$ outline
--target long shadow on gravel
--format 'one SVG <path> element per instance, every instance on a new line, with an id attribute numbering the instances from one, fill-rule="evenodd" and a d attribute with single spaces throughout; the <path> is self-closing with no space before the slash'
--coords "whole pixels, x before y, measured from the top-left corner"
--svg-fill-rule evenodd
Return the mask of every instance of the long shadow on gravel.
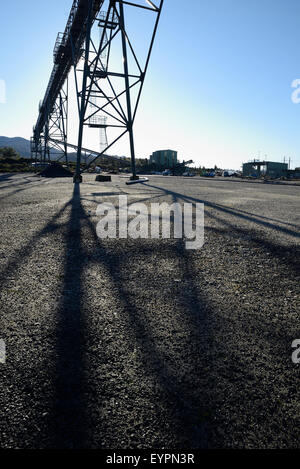
<path id="1" fill-rule="evenodd" d="M 66 209 L 70 204 L 68 201 L 52 218 L 48 224 L 42 229 L 32 236 L 32 238 L 21 248 L 17 251 L 14 256 L 9 260 L 7 264 L 0 273 L 0 288 L 4 288 L 5 284 L 7 282 L 9 275 L 15 275 L 22 265 L 35 249 L 37 244 L 43 237 L 49 233 L 53 233 L 60 227 L 57 223 L 60 217 Z"/>
<path id="2" fill-rule="evenodd" d="M 29 184 L 32 182 L 35 182 L 29 177 L 23 177 L 25 178 L 15 179 L 11 181 L 6 185 L 0 185 L 0 192 L 1 191 L 4 189 L 10 188 L 14 189 L 17 185 L 18 186 Z M 4 181 L 5 182 L 9 182 L 9 179 L 5 179 L 1 180 L 0 178 L 0 184 Z M 22 182 L 19 182 L 20 180 Z M 18 182 L 16 182 L 17 180 Z"/>
<path id="3" fill-rule="evenodd" d="M 62 299 L 56 313 L 58 320 L 56 331 L 56 361 L 54 365 L 54 383 L 55 394 L 51 416 L 48 421 L 48 446 L 58 448 L 72 448 L 101 447 L 104 443 L 106 448 L 167 447 L 205 448 L 209 446 L 209 428 L 213 413 L 213 403 L 214 375 L 208 371 L 213 365 L 213 358 L 210 354 L 213 331 L 213 322 L 210 318 L 210 308 L 201 287 L 197 282 L 192 259 L 180 240 L 166 245 L 141 243 L 118 243 L 113 252 L 109 243 L 102 242 L 97 236 L 95 227 L 81 203 L 79 184 L 75 185 L 73 197 L 70 203 L 70 217 L 65 228 L 65 261 Z M 95 366 L 110 362 L 109 371 L 98 382 L 89 377 L 85 359 L 90 339 L 90 318 L 86 317 L 84 268 L 92 264 L 104 268 L 124 322 L 125 342 L 116 335 L 113 340 L 117 342 L 113 349 L 101 347 Z M 124 404 L 116 421 L 101 422 L 99 414 L 104 398 L 100 389 L 110 389 L 110 376 L 115 373 L 123 386 L 116 398 L 121 400 L 121 394 L 126 394 L 128 401 L 133 402 L 133 408 L 128 413 Z M 153 254 L 167 264 L 170 260 L 179 266 L 161 285 L 158 267 L 150 271 L 145 266 L 153 261 Z M 123 355 L 128 349 L 138 351 L 136 369 L 124 362 Z M 143 258 L 142 272 L 139 276 L 131 275 L 132 262 Z M 157 308 L 149 307 L 154 292 L 146 286 L 154 285 L 160 292 Z M 100 341 L 104 332 L 98 330 L 93 340 Z M 84 236 L 89 238 L 89 252 L 87 251 Z M 121 423 L 127 427 L 125 431 L 117 429 Z M 97 314 L 102 316 L 104 312 L 100 308 Z M 116 362 L 116 355 L 120 357 L 120 363 Z M 150 436 L 146 438 L 143 434 L 148 432 Z M 181 287 L 180 282 L 184 282 L 185 288 Z"/>
<path id="4" fill-rule="evenodd" d="M 242 393 L 240 386 L 236 385 L 231 409 L 233 416 L 240 405 L 238 412 L 240 429 L 244 427 L 243 436 L 234 443 L 241 448 L 243 444 L 254 447 L 298 447 L 299 443 L 292 429 L 298 425 L 297 404 L 297 369 L 290 364 L 290 348 L 293 338 L 297 336 L 298 327 L 296 319 L 299 301 L 295 295 L 299 291 L 300 266 L 299 225 L 292 225 L 295 229 L 279 226 L 273 222 L 261 220 L 256 215 L 161 188 L 163 194 L 171 197 L 173 202 L 197 202 L 204 203 L 207 209 L 204 215 L 214 221 L 217 226 L 206 227 L 206 234 L 210 233 L 224 240 L 224 253 L 231 252 L 227 257 L 229 276 L 230 268 L 238 259 L 245 267 L 248 275 L 238 280 L 241 293 L 235 298 L 232 291 L 230 301 L 227 291 L 223 287 L 226 277 L 221 282 L 215 281 L 215 289 L 221 293 L 223 288 L 226 292 L 221 303 L 224 341 L 223 352 L 230 366 L 229 382 L 243 383 Z M 238 345 L 240 330 L 244 335 L 244 340 L 254 345 L 246 360 L 242 352 L 240 356 L 225 343 L 234 333 Z M 295 239 L 290 246 L 276 240 L 276 231 Z M 249 293 L 255 290 L 260 297 L 249 307 L 245 306 Z M 251 250 L 251 256 L 245 259 L 239 253 L 240 246 Z M 268 359 L 263 347 L 271 349 L 276 359 L 272 368 L 272 354 Z M 240 221 L 251 222 L 251 227 L 240 225 Z M 252 425 L 256 426 L 257 435 L 253 439 Z M 289 394 L 289 400 L 285 400 L 284 395 Z M 255 286 L 250 283 L 254 276 Z M 220 373 L 223 368 L 216 364 Z M 264 412 L 260 413 L 258 408 L 264 408 Z M 234 310 L 239 311 L 239 315 L 234 315 Z M 227 406 L 230 399 L 226 396 Z M 295 296 L 290 299 L 289 293 Z M 225 436 L 224 441 L 231 439 Z M 266 228 L 265 233 L 260 227 Z"/>
<path id="5" fill-rule="evenodd" d="M 235 352 L 226 346 L 226 338 L 245 330 L 245 340 L 251 340 L 255 346 L 268 343 L 279 356 L 284 351 L 286 337 L 273 329 L 274 324 L 257 316 L 250 316 L 243 327 L 238 318 L 227 319 L 226 312 L 234 307 L 226 304 L 221 311 L 215 310 L 215 304 L 210 305 L 206 291 L 204 274 L 194 267 L 194 254 L 186 251 L 182 242 L 174 241 L 152 245 L 146 242 L 118 243 L 113 250 L 109 243 L 100 240 L 81 203 L 79 188 L 75 188 L 67 239 L 65 278 L 65 290 L 70 293 L 63 300 L 59 310 L 56 413 L 55 447 L 99 447 L 103 441 L 108 448 L 148 447 L 193 448 L 221 447 L 230 444 L 239 448 L 245 445 L 260 447 L 257 438 L 261 438 L 261 446 L 269 445 L 266 421 L 278 410 L 278 415 L 274 416 L 273 447 L 277 433 L 281 446 L 291 443 L 290 427 L 287 423 L 286 440 L 283 433 L 278 434 L 282 419 L 287 417 L 278 407 L 277 398 L 269 399 L 269 389 L 277 373 L 272 373 L 265 378 L 266 387 L 261 385 L 255 369 L 255 357 L 246 368 L 238 355 L 240 344 Z M 83 355 L 85 351 L 85 321 L 89 320 L 83 316 L 83 269 L 86 263 L 105 268 L 126 333 L 121 341 L 116 328 L 114 340 L 119 344 L 101 351 L 96 363 L 111 356 L 110 373 L 116 373 L 115 386 L 122 384 L 117 393 L 110 394 L 122 403 L 122 394 L 126 394 L 126 399 L 119 408 L 117 416 L 112 415 L 105 428 L 101 421 L 92 418 L 91 410 L 83 396 L 86 387 Z M 252 236 L 252 242 L 279 259 L 290 254 L 288 249 L 264 240 L 258 233 Z M 266 410 L 259 423 L 260 436 L 254 437 L 247 425 L 256 425 L 259 420 L 251 406 L 257 393 Z M 272 228 L 277 227 L 210 202 L 210 208 Z M 245 237 L 250 233 L 219 217 L 218 221 L 237 237 Z M 94 387 L 93 401 L 94 411 L 102 405 L 101 387 L 90 381 L 89 393 Z M 130 363 L 124 367 L 115 360 L 115 354 L 121 362 L 128 347 L 136 357 L 133 370 Z M 90 244 L 90 254 L 83 250 L 81 229 L 84 223 Z M 172 201 L 202 201 L 169 191 L 163 191 L 172 197 Z M 220 344 L 220 335 L 224 334 L 223 355 L 219 358 L 214 355 Z M 215 414 L 216 409 L 222 409 L 223 405 L 229 406 L 232 416 Z M 121 417 L 129 427 L 130 436 L 118 428 Z M 290 372 L 286 379 L 290 390 L 293 390 L 293 376 Z M 231 425 L 238 425 L 232 438 L 226 434 Z M 160 272 L 171 260 L 172 269 L 168 272 Z M 266 358 L 257 357 L 270 372 Z M 126 402 L 132 402 L 130 416 L 126 410 Z M 148 439 L 144 435 L 152 429 L 156 433 Z M 287 234 L 297 236 L 296 231 L 281 229 Z M 226 236 L 226 231 L 211 230 Z M 216 434 L 218 421 L 221 434 Z M 278 389 L 281 393 L 285 386 L 279 385 Z M 109 380 L 104 374 L 102 381 Z M 92 432 L 92 441 L 87 437 Z M 135 273 L 141 262 L 140 271 Z M 147 270 L 147 263 L 153 266 Z M 226 359 L 226 367 L 221 363 Z M 107 386 L 102 382 L 102 390 Z"/>
<path id="6" fill-rule="evenodd" d="M 223 442 L 230 440 L 229 429 L 240 440 L 231 442 L 232 446 L 244 446 L 247 442 L 248 422 L 253 419 L 253 428 L 257 429 L 255 409 L 250 408 L 260 387 L 259 380 L 248 383 L 247 379 L 253 380 L 250 367 L 245 365 L 238 352 L 227 348 L 226 339 L 236 332 L 234 328 L 240 319 L 226 316 L 227 308 L 220 313 L 214 303 L 210 305 L 205 284 L 205 274 L 201 272 L 201 256 L 186 251 L 182 242 L 173 240 L 165 242 L 121 241 L 115 244 L 98 239 L 95 228 L 81 202 L 79 185 L 75 185 L 73 197 L 30 242 L 19 251 L 15 259 L 11 259 L 1 276 L 3 280 L 18 269 L 43 235 L 56 231 L 58 219 L 66 209 L 70 209 L 70 216 L 64 231 L 65 256 L 64 261 L 63 292 L 57 309 L 56 344 L 54 370 L 54 396 L 53 407 L 42 446 L 61 448 L 99 448 L 103 442 L 109 449 L 142 447 L 155 448 L 193 448 L 222 447 Z M 108 279 L 110 306 L 115 304 L 123 332 L 119 334 L 119 325 L 109 316 L 101 301 L 101 290 L 95 290 L 97 309 L 90 312 L 86 290 L 88 281 L 83 274 L 87 266 L 96 268 L 96 274 L 104 272 Z M 265 240 L 257 233 L 252 239 L 254 243 L 281 260 L 292 253 Z M 102 423 L 103 401 L 116 397 L 121 407 L 109 416 L 106 423 Z M 225 220 L 219 220 L 226 228 L 214 233 L 226 236 L 226 231 L 234 233 L 238 237 L 247 236 L 247 231 Z M 270 340 L 271 347 L 280 336 L 267 323 L 261 333 L 262 339 Z M 278 378 L 269 365 L 268 387 L 262 390 L 261 402 L 266 406 L 274 377 Z M 240 332 L 247 323 L 259 330 L 264 326 L 262 318 L 254 316 L 241 320 Z M 215 435 L 216 407 L 223 409 L 223 436 Z M 214 216 L 221 212 L 246 219 L 244 214 L 210 203 L 208 207 L 217 209 Z M 160 188 L 156 188 L 172 196 L 173 201 L 202 201 Z M 98 344 L 92 364 L 87 366 L 86 353 L 92 340 Z M 108 323 L 113 330 L 111 343 L 104 341 L 106 333 L 101 327 Z M 90 315 L 101 317 L 100 326 L 93 331 Z M 264 426 L 265 412 L 261 416 L 262 437 L 268 438 L 268 432 Z M 236 412 L 235 427 L 230 426 L 232 416 L 225 412 Z M 253 334 L 249 326 L 245 339 L 251 338 Z M 239 386 L 239 382 L 254 394 L 245 394 L 243 386 Z M 259 438 L 254 435 L 252 441 L 259 447 Z M 222 375 L 222 359 L 228 359 Z M 283 431 L 279 424 L 272 433 Z M 134 357 L 130 363 L 128 349 Z M 285 389 L 285 382 L 278 389 Z M 241 395 L 236 403 L 237 392 Z M 103 389 L 109 395 L 103 396 Z M 97 288 L 97 275 L 94 281 Z M 272 415 L 273 408 L 267 414 Z"/>
<path id="7" fill-rule="evenodd" d="M 6 174 L 0 174 L 0 182 L 6 181 L 5 182 L 10 179 L 13 178 L 14 175 L 10 173 Z"/>
<path id="8" fill-rule="evenodd" d="M 246 221 L 255 223 L 258 225 L 278 231 L 296 238 L 300 238 L 300 227 L 298 226 L 298 230 L 293 230 L 289 228 L 279 226 L 278 224 L 267 221 L 261 220 L 259 216 L 229 207 L 219 204 L 193 197 L 189 196 L 176 192 L 157 186 L 152 185 L 148 183 L 143 183 L 144 186 L 153 188 L 154 189 L 159 189 L 163 195 L 168 195 L 172 197 L 176 201 L 184 201 L 197 203 L 204 203 L 206 207 L 208 207 L 216 210 L 216 214 L 217 212 L 223 213 L 234 216 L 238 219 Z"/>
<path id="9" fill-rule="evenodd" d="M 85 323 L 82 306 L 83 298 L 83 282 L 82 275 L 85 259 L 82 243 L 82 222 L 85 216 L 80 199 L 80 185 L 75 183 L 71 207 L 70 217 L 65 229 L 65 261 L 62 299 L 57 311 L 56 348 L 56 359 L 54 385 L 55 390 L 54 406 L 52 416 L 53 420 L 50 424 L 52 445 L 56 448 L 80 448 L 84 446 L 86 422 L 85 411 L 85 405 L 83 396 L 84 390 L 83 376 L 84 372 L 83 357 Z"/>
<path id="10" fill-rule="evenodd" d="M 63 206 L 40 231 L 36 232 L 32 238 L 10 259 L 0 275 L 1 288 L 5 288 L 5 284 L 11 276 L 16 276 L 17 272 L 36 249 L 39 242 L 46 236 L 55 232 L 60 229 L 59 220 L 66 210 L 70 208 L 70 217 L 65 227 L 65 256 L 63 293 L 57 313 L 56 346 L 55 355 L 56 359 L 53 383 L 55 391 L 51 414 L 47 421 L 47 430 L 43 435 L 44 440 L 40 442 L 40 434 L 36 441 L 36 447 L 75 448 L 79 448 L 83 446 L 85 439 L 85 419 L 84 414 L 85 406 L 82 395 L 83 366 L 82 362 L 84 325 L 82 314 L 82 271 L 85 257 L 82 248 L 81 226 L 85 214 L 81 205 L 80 198 L 79 185 L 75 185 L 72 199 Z M 22 446 L 23 440 L 17 444 Z M 44 405 L 41 400 L 40 405 Z"/>
<path id="11" fill-rule="evenodd" d="M 14 184 L 13 183 L 9 186 L 3 187 L 0 186 L 0 191 L 5 188 L 10 187 L 8 188 L 14 189 L 13 191 L 5 194 L 6 195 L 0 196 L 0 200 L 3 200 L 13 196 L 18 193 L 31 189 L 33 186 L 37 186 L 41 185 L 46 181 L 27 181 L 22 183 Z M 24 185 L 27 187 L 23 187 L 16 189 L 16 187 L 20 186 L 24 186 Z"/>

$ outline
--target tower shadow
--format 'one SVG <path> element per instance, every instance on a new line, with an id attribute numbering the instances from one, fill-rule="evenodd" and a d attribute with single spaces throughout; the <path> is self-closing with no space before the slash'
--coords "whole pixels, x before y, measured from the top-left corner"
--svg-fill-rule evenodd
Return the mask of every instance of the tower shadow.
<path id="1" fill-rule="evenodd" d="M 83 290 L 82 273 L 85 261 L 82 243 L 82 223 L 85 216 L 80 200 L 80 185 L 75 183 L 71 207 L 70 217 L 65 232 L 65 259 L 63 283 L 63 291 L 61 301 L 57 311 L 56 343 L 55 390 L 55 394 L 53 414 L 53 447 L 58 448 L 80 448 L 84 446 L 86 425 L 84 400 L 83 398 L 84 378 L 83 350 L 84 344 L 85 319 L 83 313 Z"/>

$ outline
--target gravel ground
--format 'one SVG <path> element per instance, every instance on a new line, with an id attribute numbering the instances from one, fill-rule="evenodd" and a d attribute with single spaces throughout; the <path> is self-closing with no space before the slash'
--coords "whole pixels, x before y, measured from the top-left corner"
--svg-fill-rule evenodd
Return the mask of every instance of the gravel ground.
<path id="1" fill-rule="evenodd" d="M 188 179 L 152 176 L 147 184 L 126 187 L 124 178 L 113 176 L 112 183 L 96 183 L 94 175 L 85 175 L 83 184 L 74 189 L 73 181 L 20 175 L 0 175 L 1 244 L 0 249 L 1 314 L 0 321 L 0 337 L 6 341 L 7 355 L 6 364 L 0 364 L 0 448 L 19 448 L 193 449 L 202 448 L 299 448 L 300 403 L 299 382 L 300 366 L 292 363 L 292 340 L 300 338 L 299 317 L 299 246 L 300 224 L 299 204 L 300 186 L 259 184 L 228 180 Z M 119 194 L 128 194 L 129 202 L 205 202 L 205 246 L 197 251 L 187 251 L 181 240 L 99 240 L 96 234 L 96 206 L 102 202 L 116 203 Z"/>

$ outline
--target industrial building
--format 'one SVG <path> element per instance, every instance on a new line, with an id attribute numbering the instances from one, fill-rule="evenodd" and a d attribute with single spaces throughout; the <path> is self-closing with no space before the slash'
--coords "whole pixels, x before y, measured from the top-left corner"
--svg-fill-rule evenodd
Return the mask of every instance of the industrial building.
<path id="1" fill-rule="evenodd" d="M 158 151 L 154 151 L 150 157 L 150 164 L 154 164 L 161 167 L 168 168 L 172 168 L 176 165 L 178 161 L 177 156 L 177 152 L 172 150 L 162 150 Z"/>
<path id="2" fill-rule="evenodd" d="M 243 163 L 243 177 L 259 177 L 264 176 L 272 178 L 276 178 L 283 177 L 287 176 L 288 168 L 288 164 L 286 163 L 263 161 L 262 162 L 253 160 L 253 162 Z"/>

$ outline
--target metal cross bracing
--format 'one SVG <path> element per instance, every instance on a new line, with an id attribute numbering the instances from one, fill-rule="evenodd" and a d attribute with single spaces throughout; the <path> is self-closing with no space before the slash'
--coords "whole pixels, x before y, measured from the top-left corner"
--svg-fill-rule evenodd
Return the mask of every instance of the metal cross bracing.
<path id="1" fill-rule="evenodd" d="M 99 156 L 103 156 L 112 146 L 126 134 L 128 134 L 133 178 L 136 179 L 133 127 L 158 26 L 164 0 L 137 0 L 133 1 L 117 0 L 75 0 L 64 33 L 59 33 L 54 50 L 54 66 L 43 102 L 40 104 L 39 115 L 32 138 L 32 152 L 45 160 L 49 158 L 53 148 L 60 153 L 60 158 L 67 157 L 67 147 L 77 150 L 77 159 L 75 181 L 80 181 L 82 172 L 88 169 Z M 134 31 L 128 31 L 127 17 L 131 10 L 152 16 L 151 35 L 141 58 L 140 55 L 140 43 L 136 49 Z M 78 136 L 77 145 L 67 142 L 68 102 L 69 94 L 62 89 L 72 68 L 73 68 L 78 112 Z M 90 130 L 97 129 L 100 134 L 100 151 L 87 150 L 83 148 L 84 130 L 87 126 Z M 100 29 L 100 39 L 95 40 L 94 27 Z M 121 67 L 116 68 L 116 58 L 121 58 Z M 85 166 L 82 170 L 82 153 L 85 154 Z"/>
<path id="2" fill-rule="evenodd" d="M 89 128 L 99 128 L 99 147 L 100 153 L 106 149 L 108 145 L 107 132 L 107 116 L 104 114 L 97 116 L 92 116 L 89 120 Z M 102 34 L 104 35 L 103 42 L 103 47 L 106 47 L 100 55 L 102 69 L 104 72 L 107 68 L 107 62 L 108 54 L 106 46 L 108 42 L 108 35 L 106 30 L 103 30 L 102 26 L 105 22 L 105 13 L 101 12 L 100 13 L 101 20 L 99 22 L 99 45 L 102 38 Z M 98 88 L 94 85 L 92 88 L 92 91 L 90 99 L 90 109 L 93 115 L 93 111 L 97 111 L 99 106 Z"/>
<path id="3" fill-rule="evenodd" d="M 67 145 L 68 125 L 68 78 L 60 92 L 58 97 L 54 104 L 53 108 L 51 113 L 49 113 L 49 118 L 46 124 L 46 128 L 47 136 L 45 136 L 45 142 L 48 142 L 48 149 L 49 157 L 51 152 L 49 143 L 51 140 L 52 147 L 55 151 L 55 157 L 58 161 L 64 158 L 68 166 L 68 149 Z M 62 142 L 64 143 L 57 143 Z"/>
<path id="4" fill-rule="evenodd" d="M 34 135 L 31 139 L 31 149 L 32 157 L 44 163 L 47 161 L 49 162 L 53 159 L 60 160 L 64 159 L 67 165 L 68 163 L 68 149 L 67 145 L 68 123 L 68 78 L 60 91 L 58 97 L 54 103 L 51 111 L 49 101 L 47 101 L 46 106 L 48 110 L 48 116 L 43 129 L 37 140 Z"/>
<path id="5" fill-rule="evenodd" d="M 64 33 L 59 33 L 54 48 L 54 65 L 43 101 L 39 104 L 39 113 L 36 125 L 33 130 L 32 147 L 32 154 L 37 159 L 45 160 L 45 153 L 50 154 L 50 141 L 47 130 L 51 116 L 60 101 L 60 94 L 66 81 L 72 66 L 78 63 L 82 54 L 82 46 L 86 34 L 89 17 L 89 0 L 74 0 Z M 93 0 L 91 12 L 93 17 L 95 18 L 104 2 L 104 0 Z M 62 143 L 59 147 L 66 147 L 67 140 L 65 137 Z M 53 148 L 56 142 L 51 142 Z M 60 120 L 64 120 L 63 115 Z"/>

